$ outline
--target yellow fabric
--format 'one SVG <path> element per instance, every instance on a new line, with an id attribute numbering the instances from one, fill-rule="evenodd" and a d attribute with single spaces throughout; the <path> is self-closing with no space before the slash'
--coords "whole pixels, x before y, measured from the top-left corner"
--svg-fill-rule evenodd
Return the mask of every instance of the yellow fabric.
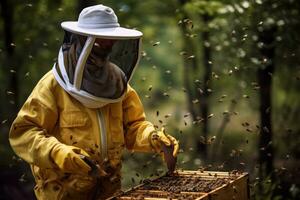
<path id="1" fill-rule="evenodd" d="M 173 151 L 173 156 L 176 157 L 178 153 L 179 149 L 179 144 L 177 140 L 173 137 L 170 135 L 165 133 L 164 129 L 163 127 L 161 131 L 154 131 L 150 133 L 150 138 L 149 136 L 150 143 L 155 151 L 163 156 L 162 152 L 162 143 L 163 143 L 167 146 L 173 145 L 174 146 Z"/>
<path id="2" fill-rule="evenodd" d="M 73 147 L 79 148 L 86 152 L 92 159 L 101 163 L 100 131 L 97 116 L 97 110 L 87 108 L 73 98 L 61 88 L 50 71 L 41 79 L 21 109 L 12 125 L 9 138 L 10 143 L 16 154 L 29 163 L 36 181 L 35 194 L 39 200 L 53 199 L 90 199 L 90 195 L 96 186 L 97 179 L 78 172 L 66 173 L 74 170 L 62 170 L 66 164 L 57 160 L 59 154 L 65 150 L 69 151 Z M 126 146 L 129 150 L 147 152 L 151 152 L 152 148 L 148 138 L 150 133 L 154 131 L 153 125 L 145 120 L 145 116 L 142 105 L 136 92 L 129 85 L 127 91 L 123 100 L 117 103 L 109 104 L 100 109 L 104 116 L 107 135 L 108 152 L 108 161 L 115 171 L 114 176 L 120 174 L 122 149 Z M 111 182 L 109 178 L 98 181 L 97 187 L 102 190 L 100 199 L 108 196 L 120 189 L 120 179 Z M 66 145 L 70 146 L 65 149 Z"/>
<path id="3" fill-rule="evenodd" d="M 81 159 L 80 155 L 86 156 L 89 157 L 89 155 L 83 150 L 79 148 L 72 146 L 62 144 L 58 144 L 52 149 L 51 153 L 51 157 L 60 170 L 67 173 L 83 173 L 83 175 L 87 175 L 90 170 L 91 172 L 91 167 L 84 161 Z"/>

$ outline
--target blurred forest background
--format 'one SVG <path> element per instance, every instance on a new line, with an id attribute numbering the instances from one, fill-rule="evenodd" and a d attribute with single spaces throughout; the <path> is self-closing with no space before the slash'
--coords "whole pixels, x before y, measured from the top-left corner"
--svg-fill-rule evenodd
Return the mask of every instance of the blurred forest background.
<path id="1" fill-rule="evenodd" d="M 86 6 L 102 3 L 114 9 L 122 26 L 136 28 L 144 33 L 142 58 L 131 84 L 138 92 L 145 107 L 147 118 L 159 127 L 166 126 L 166 131 L 180 140 L 181 149 L 178 159 L 178 168 L 226 171 L 236 170 L 250 172 L 251 199 L 299 199 L 300 193 L 300 164 L 300 92 L 300 0 L 143 0 L 105 0 L 101 1 L 91 0 L 1 0 L 0 33 L 0 131 L 0 199 L 33 199 L 33 179 L 28 165 L 14 154 L 8 142 L 8 131 L 13 119 L 39 79 L 50 70 L 57 59 L 57 54 L 63 38 L 63 31 L 60 26 L 61 22 L 67 20 L 77 20 L 78 13 Z M 125 154 L 123 168 L 123 187 L 128 188 L 138 184 L 143 179 L 160 175 L 166 172 L 166 167 L 157 156 L 148 154 Z"/>

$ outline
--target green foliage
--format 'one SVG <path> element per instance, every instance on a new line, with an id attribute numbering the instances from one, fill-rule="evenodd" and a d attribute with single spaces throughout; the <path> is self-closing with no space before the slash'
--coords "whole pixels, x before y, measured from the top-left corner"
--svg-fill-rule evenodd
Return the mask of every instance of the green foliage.
<path id="1" fill-rule="evenodd" d="M 252 199 L 259 200 L 263 199 L 266 200 L 276 200 L 291 199 L 289 198 L 284 197 L 280 195 L 279 195 L 275 192 L 278 187 L 280 187 L 278 181 L 273 182 L 271 179 L 271 177 L 270 176 L 263 179 L 261 179 L 254 182 L 253 187 L 252 193 L 251 195 Z"/>
<path id="2" fill-rule="evenodd" d="M 206 15 L 213 16 L 217 15 L 220 11 L 220 9 L 224 8 L 222 1 L 218 1 L 200 0 L 193 0 L 185 4 L 184 8 L 186 11 L 187 12 L 192 12 L 196 13 L 200 15 Z"/>

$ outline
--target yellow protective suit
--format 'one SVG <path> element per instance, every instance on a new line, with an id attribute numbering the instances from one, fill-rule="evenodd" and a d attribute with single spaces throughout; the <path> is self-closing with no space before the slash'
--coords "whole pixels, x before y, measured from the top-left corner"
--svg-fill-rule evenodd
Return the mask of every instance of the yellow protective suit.
<path id="1" fill-rule="evenodd" d="M 110 164 L 115 170 L 114 174 L 120 175 L 122 151 L 125 147 L 130 150 L 145 152 L 151 152 L 152 150 L 148 137 L 150 133 L 154 131 L 153 125 L 149 122 L 145 120 L 145 116 L 142 105 L 136 92 L 129 85 L 126 94 L 124 98 L 121 102 L 109 104 L 99 109 L 92 109 L 86 107 L 72 97 L 59 85 L 50 71 L 41 79 L 21 109 L 11 127 L 9 139 L 12 147 L 17 155 L 18 155 L 30 164 L 36 183 L 34 190 L 36 195 L 39 200 L 73 199 L 90 199 L 96 184 L 96 178 L 78 173 L 65 173 L 58 169 L 50 155 L 53 148 L 61 143 L 81 148 L 90 155 L 91 158 L 101 162 L 102 153 L 101 140 L 100 125 L 98 120 L 99 110 L 104 119 L 104 124 L 107 136 L 107 157 Z M 100 191 L 100 195 L 99 199 L 104 199 L 120 189 L 120 177 L 116 180 L 110 180 L 109 177 L 101 179 L 97 186 Z"/>

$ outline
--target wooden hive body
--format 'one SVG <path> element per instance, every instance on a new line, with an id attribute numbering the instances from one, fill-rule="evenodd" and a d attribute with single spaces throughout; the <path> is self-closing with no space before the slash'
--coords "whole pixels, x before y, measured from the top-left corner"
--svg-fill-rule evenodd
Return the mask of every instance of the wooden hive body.
<path id="1" fill-rule="evenodd" d="M 236 173 L 209 171 L 195 171 L 181 170 L 183 171 L 178 171 L 173 175 L 167 175 L 151 180 L 144 181 L 144 183 L 137 186 L 114 197 L 109 200 L 171 200 L 221 200 L 249 200 L 249 185 L 248 187 L 249 179 L 247 173 Z"/>

